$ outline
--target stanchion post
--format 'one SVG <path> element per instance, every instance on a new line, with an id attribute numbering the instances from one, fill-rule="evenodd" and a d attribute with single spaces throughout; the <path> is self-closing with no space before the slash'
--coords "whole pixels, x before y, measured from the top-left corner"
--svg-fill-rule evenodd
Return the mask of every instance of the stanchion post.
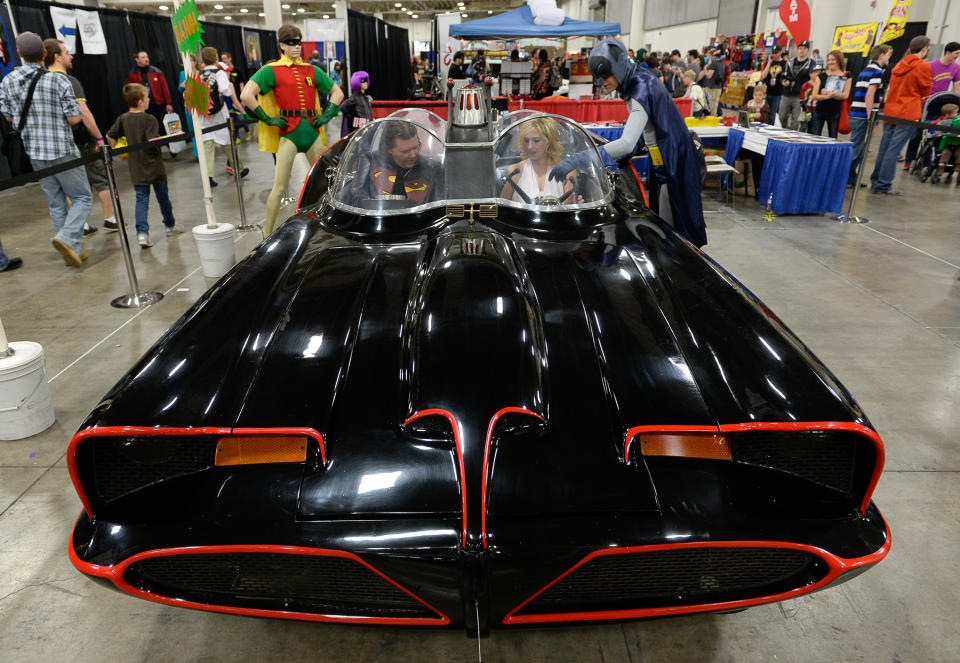
<path id="1" fill-rule="evenodd" d="M 233 114 L 229 112 L 228 117 L 230 137 L 230 147 L 235 183 L 237 191 L 240 217 L 240 223 L 237 227 L 237 231 L 246 231 L 257 230 L 256 226 L 250 225 L 247 222 L 242 187 L 242 178 L 238 152 L 235 137 L 235 127 Z"/>
<path id="2" fill-rule="evenodd" d="M 105 144 L 100 147 L 107 175 L 108 183 L 119 231 L 121 246 L 121 251 L 128 277 L 131 294 L 120 296 L 111 301 L 111 306 L 118 308 L 142 308 L 162 299 L 163 294 L 159 292 L 141 292 L 133 262 L 124 219 L 122 212 L 113 164 L 113 160 L 110 146 Z"/>
<path id="3" fill-rule="evenodd" d="M 857 199 L 864 170 L 868 151 L 876 124 L 878 115 L 878 109 L 874 108 L 871 112 L 866 130 L 866 134 L 865 141 L 852 192 L 846 215 L 842 214 L 836 216 L 835 219 L 842 222 L 861 223 L 869 223 L 869 218 L 853 216 L 853 210 Z"/>

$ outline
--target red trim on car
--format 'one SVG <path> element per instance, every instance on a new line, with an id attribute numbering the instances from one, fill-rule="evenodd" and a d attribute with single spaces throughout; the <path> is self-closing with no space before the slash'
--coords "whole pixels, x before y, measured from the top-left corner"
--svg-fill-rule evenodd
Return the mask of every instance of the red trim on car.
<path id="1" fill-rule="evenodd" d="M 487 548 L 487 531 L 486 527 L 487 517 L 488 464 L 492 436 L 496 423 L 503 415 L 511 413 L 524 414 L 535 417 L 545 422 L 544 417 L 528 409 L 517 407 L 505 407 L 498 411 L 491 419 L 488 428 L 485 443 L 483 462 L 482 498 L 481 524 L 483 547 Z"/>
<path id="2" fill-rule="evenodd" d="M 636 168 L 631 159 L 630 162 L 630 166 L 641 192 L 645 205 L 650 208 L 648 197 L 640 177 Z"/>
<path id="3" fill-rule="evenodd" d="M 88 517 L 93 518 L 93 511 L 88 497 L 79 478 L 76 460 L 76 452 L 79 445 L 83 440 L 90 437 L 141 436 L 221 435 L 239 434 L 278 435 L 306 435 L 312 437 L 318 441 L 323 462 L 326 463 L 325 444 L 322 435 L 316 430 L 309 428 L 287 428 L 283 427 L 269 428 L 200 427 L 196 428 L 167 427 L 113 426 L 109 427 L 90 427 L 77 432 L 69 443 L 67 453 L 67 464 L 71 479 Z"/>
<path id="4" fill-rule="evenodd" d="M 625 438 L 624 461 L 629 462 L 630 447 L 634 437 L 639 433 L 648 432 L 741 432 L 759 430 L 790 431 L 829 430 L 842 430 L 858 433 L 868 438 L 874 445 L 876 452 L 876 460 L 874 470 L 860 506 L 861 514 L 866 512 L 885 463 L 885 449 L 881 437 L 872 429 L 856 422 L 831 422 L 754 422 L 735 424 L 723 424 L 716 427 L 710 426 L 679 426 L 675 425 L 657 426 L 640 426 L 629 429 Z"/>
<path id="5" fill-rule="evenodd" d="M 442 409 L 433 408 L 420 411 L 412 415 L 403 424 L 404 428 L 421 417 L 436 415 L 445 417 L 450 424 L 453 432 L 460 477 L 460 488 L 462 504 L 462 546 L 466 548 L 467 526 L 467 491 L 465 469 L 459 424 L 452 413 Z"/>
<path id="6" fill-rule="evenodd" d="M 514 624 L 629 619 L 741 608 L 787 599 L 824 587 L 845 573 L 860 567 L 875 564 L 883 559 L 889 552 L 892 540 L 888 526 L 886 541 L 878 550 L 867 556 L 849 559 L 841 558 L 814 546 L 790 542 L 766 541 L 723 541 L 689 542 L 617 548 L 606 548 L 592 552 L 508 613 L 503 620 L 503 624 Z M 578 568 L 596 557 L 680 549 L 715 548 L 783 548 L 801 550 L 817 555 L 825 561 L 829 568 L 827 575 L 818 582 L 774 595 L 732 601 L 682 606 L 568 613 L 527 615 L 514 614 L 538 596 Z"/>
<path id="7" fill-rule="evenodd" d="M 69 549 L 70 560 L 76 568 L 85 573 L 110 580 L 120 590 L 139 598 L 174 606 L 232 614 L 313 621 L 400 625 L 448 625 L 451 619 L 355 554 L 346 551 L 278 545 L 235 545 L 184 547 L 145 551 L 132 556 L 114 566 L 101 566 L 85 562 L 78 557 L 71 542 Z M 131 564 L 145 559 L 186 554 L 242 553 L 274 553 L 346 558 L 361 564 L 398 588 L 438 615 L 437 619 L 420 617 L 415 618 L 346 616 L 294 612 L 212 605 L 166 597 L 135 588 L 125 581 L 124 574 Z"/>

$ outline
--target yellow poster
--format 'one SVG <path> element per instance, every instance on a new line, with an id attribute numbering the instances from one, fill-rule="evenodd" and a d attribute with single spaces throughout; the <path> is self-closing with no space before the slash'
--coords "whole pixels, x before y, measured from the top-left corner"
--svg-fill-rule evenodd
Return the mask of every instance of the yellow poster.
<path id="1" fill-rule="evenodd" d="M 846 53 L 860 53 L 865 56 L 869 53 L 879 28 L 880 23 L 868 23 L 855 25 L 837 26 L 831 47 Z"/>
<path id="2" fill-rule="evenodd" d="M 913 0 L 893 0 L 887 21 L 877 43 L 882 44 L 898 38 L 903 34 L 905 26 Z"/>

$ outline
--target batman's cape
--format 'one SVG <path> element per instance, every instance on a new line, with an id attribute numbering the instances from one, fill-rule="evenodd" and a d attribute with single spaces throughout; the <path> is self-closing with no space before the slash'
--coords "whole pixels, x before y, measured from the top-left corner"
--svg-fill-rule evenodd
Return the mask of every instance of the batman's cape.
<path id="1" fill-rule="evenodd" d="M 633 75 L 620 88 L 621 97 L 634 99 L 643 107 L 655 129 L 657 141 L 668 174 L 667 183 L 675 230 L 698 247 L 705 245 L 707 241 L 702 205 L 700 172 L 695 150 L 689 135 L 689 131 L 682 116 L 663 84 L 645 69 L 637 68 Z"/>

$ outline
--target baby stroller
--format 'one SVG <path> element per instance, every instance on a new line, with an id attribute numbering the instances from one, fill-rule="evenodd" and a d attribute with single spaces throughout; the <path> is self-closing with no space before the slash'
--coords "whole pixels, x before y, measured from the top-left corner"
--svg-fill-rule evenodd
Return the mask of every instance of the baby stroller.
<path id="1" fill-rule="evenodd" d="M 940 153 L 939 146 L 942 135 L 932 130 L 924 130 L 916 157 L 911 164 L 909 173 L 918 175 L 924 183 L 936 171 Z M 938 123 L 942 118 L 941 107 L 946 104 L 955 104 L 960 105 L 960 94 L 950 91 L 942 91 L 928 97 L 923 107 L 921 121 L 929 123 Z"/>

